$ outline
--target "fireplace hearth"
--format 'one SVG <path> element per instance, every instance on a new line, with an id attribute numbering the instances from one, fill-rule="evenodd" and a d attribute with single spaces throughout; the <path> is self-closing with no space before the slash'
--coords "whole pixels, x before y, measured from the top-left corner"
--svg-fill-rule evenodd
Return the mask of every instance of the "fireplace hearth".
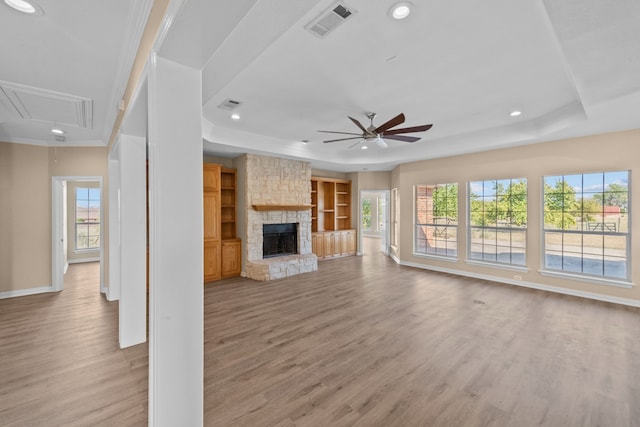
<path id="1" fill-rule="evenodd" d="M 288 223 L 286 224 L 263 224 L 263 259 L 290 255 L 294 255 L 298 253 L 297 246 L 297 223 Z"/>

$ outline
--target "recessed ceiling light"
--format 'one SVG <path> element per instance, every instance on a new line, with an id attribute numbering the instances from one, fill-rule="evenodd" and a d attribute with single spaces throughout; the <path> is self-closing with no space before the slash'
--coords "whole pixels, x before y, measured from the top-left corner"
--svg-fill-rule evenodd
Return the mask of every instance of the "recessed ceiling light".
<path id="1" fill-rule="evenodd" d="M 306 139 L 304 139 L 300 141 L 304 144 L 308 144 L 310 141 Z"/>
<path id="2" fill-rule="evenodd" d="M 65 133 L 62 129 L 54 128 L 50 130 L 51 133 L 59 135 L 63 135 Z"/>
<path id="3" fill-rule="evenodd" d="M 512 111 L 510 114 L 511 117 L 516 117 L 521 115 L 522 113 L 521 111 L 515 110 L 516 111 Z"/>
<path id="4" fill-rule="evenodd" d="M 413 5 L 409 2 L 404 1 L 394 4 L 389 11 L 389 15 L 393 18 L 397 20 L 401 20 L 407 18 L 411 12 L 411 9 Z"/>
<path id="5" fill-rule="evenodd" d="M 240 119 L 240 115 L 237 113 L 233 113 L 232 115 L 231 113 L 231 118 L 234 120 L 238 120 Z"/>
<path id="6" fill-rule="evenodd" d="M 36 15 L 42 15 L 43 13 L 42 9 L 35 3 L 31 1 L 21 0 L 4 0 L 7 5 L 18 11 L 29 14 Z"/>
<path id="7" fill-rule="evenodd" d="M 364 145 L 360 148 L 363 150 L 369 149 L 368 148 L 368 146 Z"/>

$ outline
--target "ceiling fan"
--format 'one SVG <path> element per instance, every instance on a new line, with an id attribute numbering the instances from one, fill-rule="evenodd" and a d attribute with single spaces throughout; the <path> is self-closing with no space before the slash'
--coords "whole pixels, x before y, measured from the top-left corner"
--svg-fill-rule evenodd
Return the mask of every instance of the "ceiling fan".
<path id="1" fill-rule="evenodd" d="M 325 143 L 329 143 L 341 141 L 360 139 L 361 140 L 348 147 L 350 148 L 367 141 L 375 141 L 380 148 L 385 148 L 389 146 L 384 139 L 396 140 L 410 143 L 414 143 L 422 138 L 412 136 L 400 135 L 404 133 L 423 132 L 428 130 L 433 126 L 432 124 L 396 129 L 390 129 L 405 122 L 405 115 L 401 113 L 383 124 L 377 127 L 373 125 L 373 121 L 376 116 L 376 113 L 368 113 L 366 118 L 369 118 L 371 123 L 367 129 L 357 120 L 349 116 L 348 117 L 363 133 L 327 131 L 318 131 L 325 133 L 330 133 L 348 135 L 357 135 L 352 137 L 343 138 L 323 141 Z"/>

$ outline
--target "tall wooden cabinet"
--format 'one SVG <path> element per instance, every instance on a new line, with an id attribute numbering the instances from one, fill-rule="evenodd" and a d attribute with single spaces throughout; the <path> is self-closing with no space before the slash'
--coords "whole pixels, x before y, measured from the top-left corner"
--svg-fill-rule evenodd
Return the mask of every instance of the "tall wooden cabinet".
<path id="1" fill-rule="evenodd" d="M 204 246 L 204 283 L 239 275 L 241 268 L 241 242 L 236 236 L 236 171 L 216 164 L 203 164 L 203 186 Z"/>
<path id="2" fill-rule="evenodd" d="M 351 228 L 351 180 L 346 180 L 329 178 L 311 177 L 311 192 L 312 206 L 311 210 L 312 224 L 312 252 L 322 259 L 356 254 L 356 230 Z"/>

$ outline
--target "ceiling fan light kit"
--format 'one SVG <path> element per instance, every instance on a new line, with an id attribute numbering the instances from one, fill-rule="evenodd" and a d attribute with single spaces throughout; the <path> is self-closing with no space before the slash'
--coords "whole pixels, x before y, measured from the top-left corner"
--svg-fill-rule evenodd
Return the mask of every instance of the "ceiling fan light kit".
<path id="1" fill-rule="evenodd" d="M 387 148 L 388 145 L 384 139 L 395 140 L 411 143 L 418 142 L 421 138 L 399 134 L 407 133 L 422 132 L 429 130 L 434 125 L 430 124 L 403 128 L 391 129 L 405 122 L 405 115 L 401 113 L 379 126 L 374 126 L 373 121 L 376 117 L 376 113 L 367 113 L 367 116 L 370 120 L 370 125 L 367 129 L 355 118 L 348 116 L 349 119 L 360 129 L 361 133 L 330 131 L 318 131 L 324 133 L 330 133 L 346 135 L 356 135 L 348 137 L 322 141 L 325 143 L 329 143 L 350 140 L 361 139 L 356 143 L 348 147 L 351 148 L 363 142 L 374 141 L 379 148 Z M 366 145 L 361 146 L 364 150 Z"/>

